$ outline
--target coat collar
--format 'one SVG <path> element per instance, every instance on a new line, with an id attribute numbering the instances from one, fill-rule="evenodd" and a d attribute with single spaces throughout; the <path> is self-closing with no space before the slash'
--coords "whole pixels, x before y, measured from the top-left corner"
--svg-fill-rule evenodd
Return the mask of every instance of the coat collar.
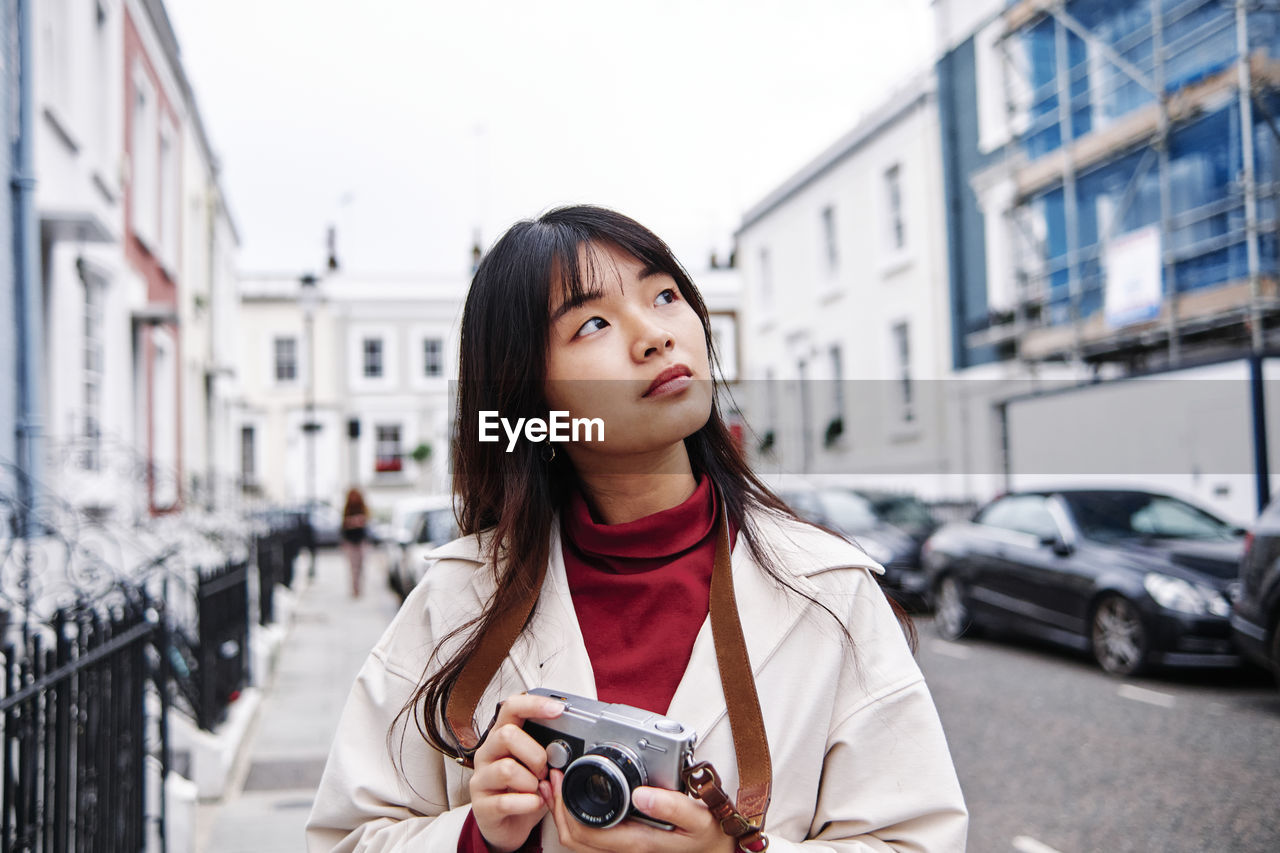
<path id="1" fill-rule="evenodd" d="M 853 567 L 863 567 L 883 575 L 884 569 L 860 549 L 846 541 L 832 536 L 805 523 L 766 511 L 756 511 L 751 517 L 760 534 L 775 552 L 781 565 L 802 577 L 812 576 L 831 569 Z M 426 554 L 423 559 L 459 559 L 481 564 L 485 563 L 491 543 L 490 531 L 461 537 L 436 548 Z M 551 555 L 558 553 L 560 541 L 560 522 L 558 512 L 551 523 Z M 492 585 L 479 591 L 489 593 Z M 746 548 L 736 548 L 734 554 L 741 550 Z"/>
<path id="2" fill-rule="evenodd" d="M 526 689 L 548 687 L 592 698 L 596 696 L 594 675 L 582 637 L 567 582 L 562 554 L 559 517 L 551 525 L 548 569 L 540 598 L 531 622 L 508 656 Z M 793 594 L 780 594 L 776 584 L 754 559 L 740 535 L 731 557 L 736 599 L 753 671 L 756 675 L 796 624 L 809 603 Z M 791 574 L 793 584 L 812 596 L 820 593 L 811 578 L 828 570 L 859 567 L 883 574 L 883 568 L 854 545 L 803 523 L 762 510 L 751 517 L 761 542 L 773 553 L 778 568 Z M 707 678 L 706 673 L 718 671 L 709 618 L 705 620 L 695 641 L 688 668 L 675 693 L 667 715 L 695 728 L 702 738 L 725 717 L 726 703 L 719 678 Z M 488 601 L 495 581 L 488 571 L 481 570 L 490 541 L 483 533 L 452 541 L 428 553 L 428 559 L 461 559 L 477 564 L 471 580 L 480 601 Z"/>

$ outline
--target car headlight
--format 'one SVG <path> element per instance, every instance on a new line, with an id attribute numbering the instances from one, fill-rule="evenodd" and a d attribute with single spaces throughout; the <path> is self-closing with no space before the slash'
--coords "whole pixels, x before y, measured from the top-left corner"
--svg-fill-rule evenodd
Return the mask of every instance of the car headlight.
<path id="1" fill-rule="evenodd" d="M 1224 617 L 1229 616 L 1232 608 L 1231 600 L 1226 596 L 1214 590 L 1205 589 L 1202 594 L 1206 596 L 1209 612 L 1214 615 Z"/>
<path id="2" fill-rule="evenodd" d="M 1195 615 L 1202 615 L 1208 613 L 1219 616 L 1225 616 L 1229 613 L 1230 605 L 1222 595 L 1213 589 L 1191 583 L 1183 579 L 1155 573 L 1149 573 L 1144 578 L 1144 588 L 1161 607 L 1179 612 Z"/>
<path id="3" fill-rule="evenodd" d="M 856 544 L 870 557 L 883 565 L 888 563 L 893 557 L 893 550 L 886 545 L 878 540 L 867 537 L 855 537 Z"/>

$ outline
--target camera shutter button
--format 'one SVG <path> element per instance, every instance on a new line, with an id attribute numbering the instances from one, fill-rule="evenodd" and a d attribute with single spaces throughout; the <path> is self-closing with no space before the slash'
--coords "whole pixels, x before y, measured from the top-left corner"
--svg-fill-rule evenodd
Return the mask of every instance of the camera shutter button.
<path id="1" fill-rule="evenodd" d="M 569 746 L 564 740 L 556 740 L 549 744 L 546 748 L 548 763 L 553 769 L 564 769 L 573 757 Z"/>
<path id="2" fill-rule="evenodd" d="M 654 724 L 656 729 L 665 733 L 674 734 L 680 734 L 683 730 L 683 726 L 674 720 L 664 719 L 658 721 Z"/>

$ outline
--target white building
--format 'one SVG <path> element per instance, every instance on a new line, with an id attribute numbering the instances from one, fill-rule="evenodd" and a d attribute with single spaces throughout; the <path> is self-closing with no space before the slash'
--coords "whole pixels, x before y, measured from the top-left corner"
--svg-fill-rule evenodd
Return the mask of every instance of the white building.
<path id="1" fill-rule="evenodd" d="M 351 485 L 360 487 L 375 513 L 386 510 L 400 496 L 449 492 L 450 381 L 456 379 L 459 322 L 467 285 L 466 278 L 381 277 L 374 279 L 336 272 L 314 284 L 311 331 L 307 332 L 306 290 L 297 277 L 258 277 L 241 282 L 239 375 L 242 394 L 233 420 L 238 437 L 239 477 L 244 489 L 276 501 L 301 502 L 313 497 L 337 506 Z M 309 434 L 305 431 L 309 394 L 318 428 Z"/>
<path id="2" fill-rule="evenodd" d="M 911 80 L 848 133 L 746 213 L 736 236 L 738 261 L 744 280 L 743 354 L 748 420 L 755 434 L 749 442 L 757 469 L 768 475 L 841 475 L 846 482 L 921 492 L 934 498 L 957 493 L 950 443 L 955 437 L 941 398 L 951 366 L 950 326 L 938 116 L 934 78 L 931 72 Z"/>
<path id="3" fill-rule="evenodd" d="M 91 512 L 108 513 L 113 507 L 130 513 L 142 511 L 134 455 L 136 379 L 131 313 L 144 299 L 130 288 L 123 255 L 123 196 L 128 170 L 123 150 L 124 4 L 109 1 L 97 3 L 34 3 L 36 207 L 40 222 L 40 251 L 47 322 L 44 332 L 47 371 L 42 424 L 49 464 L 46 473 L 53 494 Z"/>
<path id="4" fill-rule="evenodd" d="M 181 289 L 178 306 L 179 323 L 184 332 L 181 353 L 182 456 L 185 472 L 186 500 L 211 508 L 223 508 L 237 499 L 236 479 L 238 458 L 231 416 L 232 401 L 238 396 L 236 366 L 238 357 L 236 251 L 240 240 L 219 181 L 219 167 L 193 98 L 188 99 L 190 120 L 183 135 L 182 214 L 183 229 Z"/>
<path id="5" fill-rule="evenodd" d="M 160 0 L 61 0 L 33 4 L 35 40 L 35 115 L 36 197 L 46 315 L 45 339 L 47 374 L 42 424 L 49 460 L 47 475 L 53 495 L 90 514 L 130 518 L 180 509 L 199 485 L 201 501 L 208 503 L 207 482 L 228 478 L 233 460 L 227 399 L 233 353 L 234 255 L 238 240 L 219 184 L 216 162 L 166 14 Z"/>

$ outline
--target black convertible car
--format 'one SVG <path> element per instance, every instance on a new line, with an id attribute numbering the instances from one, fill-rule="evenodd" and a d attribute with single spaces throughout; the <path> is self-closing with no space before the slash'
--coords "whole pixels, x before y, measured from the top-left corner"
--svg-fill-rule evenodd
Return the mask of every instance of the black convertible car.
<path id="1" fill-rule="evenodd" d="M 1069 489 L 1012 493 L 997 498 L 977 512 L 971 521 L 943 526 L 924 544 L 923 557 L 928 586 L 935 608 L 935 626 L 941 636 L 952 640 L 986 626 L 1014 629 L 1091 652 L 1103 670 L 1129 676 L 1151 665 L 1233 665 L 1240 662 L 1230 635 L 1228 588 L 1235 579 L 1242 554 L 1244 531 L 1176 497 L 1141 490 Z"/>

